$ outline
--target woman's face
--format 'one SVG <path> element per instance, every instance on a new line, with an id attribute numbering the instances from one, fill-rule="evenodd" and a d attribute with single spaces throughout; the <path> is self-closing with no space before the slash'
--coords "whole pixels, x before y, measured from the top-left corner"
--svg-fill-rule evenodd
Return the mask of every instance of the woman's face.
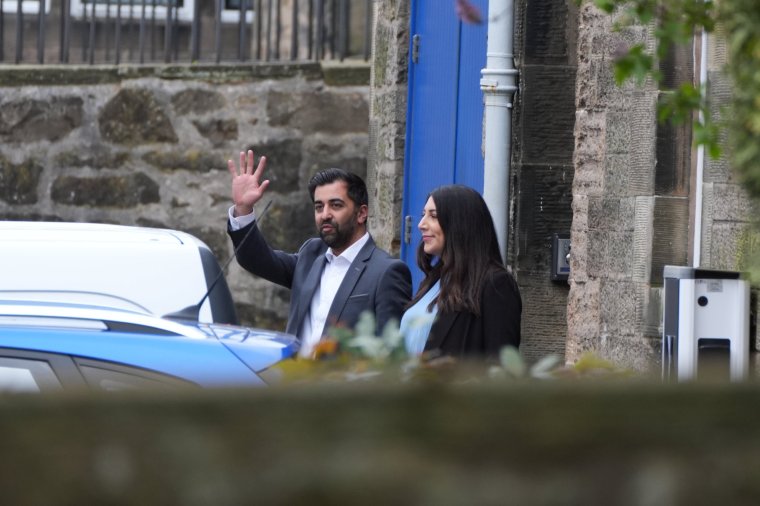
<path id="1" fill-rule="evenodd" d="M 431 196 L 429 197 L 424 207 L 422 217 L 418 224 L 418 228 L 422 234 L 423 248 L 426 254 L 441 257 L 445 242 L 445 237 L 438 220 L 435 204 Z"/>

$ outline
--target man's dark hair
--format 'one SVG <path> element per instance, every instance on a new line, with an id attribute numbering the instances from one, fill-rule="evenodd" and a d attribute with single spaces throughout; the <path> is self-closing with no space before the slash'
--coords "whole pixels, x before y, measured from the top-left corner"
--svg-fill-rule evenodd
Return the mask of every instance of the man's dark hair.
<path id="1" fill-rule="evenodd" d="M 347 185 L 347 193 L 349 197 L 357 206 L 368 205 L 368 194 L 365 182 L 361 177 L 351 172 L 338 168 L 328 168 L 319 171 L 313 175 L 309 182 L 308 187 L 312 202 L 314 202 L 315 191 L 317 187 L 326 185 L 338 181 L 344 181 Z"/>

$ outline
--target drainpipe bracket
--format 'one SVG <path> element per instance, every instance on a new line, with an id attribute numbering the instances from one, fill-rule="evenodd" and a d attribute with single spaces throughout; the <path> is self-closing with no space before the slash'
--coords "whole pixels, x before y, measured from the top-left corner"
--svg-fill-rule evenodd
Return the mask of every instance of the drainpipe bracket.
<path id="1" fill-rule="evenodd" d="M 480 86 L 481 90 L 485 93 L 500 94 L 507 94 L 511 95 L 515 93 L 518 88 L 513 84 L 507 83 L 503 83 L 498 80 L 492 79 L 487 79 L 485 78 L 480 80 Z"/>

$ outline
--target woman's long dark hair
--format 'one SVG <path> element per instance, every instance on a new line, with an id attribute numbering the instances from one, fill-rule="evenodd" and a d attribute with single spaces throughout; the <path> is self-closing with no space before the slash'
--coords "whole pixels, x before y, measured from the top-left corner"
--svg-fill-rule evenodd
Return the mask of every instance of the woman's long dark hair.
<path id="1" fill-rule="evenodd" d="M 444 246 L 440 259 L 434 263 L 434 257 L 425 253 L 423 242 L 419 246 L 417 252 L 417 263 L 425 275 L 417 293 L 408 306 L 414 305 L 440 278 L 440 292 L 434 301 L 441 312 L 465 311 L 480 315 L 480 294 L 488 274 L 496 270 L 506 270 L 502 260 L 492 218 L 485 202 L 479 193 L 471 188 L 461 185 L 446 185 L 438 188 L 429 194 L 435 205 L 438 222 L 444 235 Z"/>

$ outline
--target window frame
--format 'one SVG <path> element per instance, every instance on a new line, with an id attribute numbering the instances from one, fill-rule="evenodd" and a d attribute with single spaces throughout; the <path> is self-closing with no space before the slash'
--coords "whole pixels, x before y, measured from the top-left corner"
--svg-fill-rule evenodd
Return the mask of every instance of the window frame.
<path id="1" fill-rule="evenodd" d="M 64 391 L 79 388 L 86 388 L 87 386 L 83 378 L 76 365 L 70 356 L 64 354 L 43 352 L 14 348 L 0 347 L 0 359 L 8 358 L 44 362 L 48 364 L 60 383 Z M 42 394 L 52 389 L 41 389 Z"/>

